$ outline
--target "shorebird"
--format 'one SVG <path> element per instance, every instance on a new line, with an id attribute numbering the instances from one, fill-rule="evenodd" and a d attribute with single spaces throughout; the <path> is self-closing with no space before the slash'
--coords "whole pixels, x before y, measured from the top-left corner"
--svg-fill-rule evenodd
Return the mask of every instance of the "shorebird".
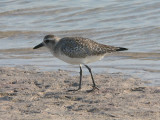
<path id="1" fill-rule="evenodd" d="M 53 55 L 59 59 L 67 63 L 73 64 L 75 65 L 79 65 L 80 69 L 80 78 L 79 85 L 78 89 L 75 89 L 75 92 L 76 91 L 81 89 L 82 75 L 82 65 L 83 65 L 89 70 L 91 77 L 93 85 L 93 89 L 92 90 L 98 89 L 98 88 L 95 83 L 91 69 L 87 64 L 86 66 L 86 64 L 100 60 L 106 55 L 114 52 L 128 50 L 127 48 L 110 46 L 108 45 L 101 44 L 87 38 L 77 37 L 67 37 L 61 38 L 57 37 L 54 35 L 46 35 L 43 40 L 44 41 L 33 48 L 34 49 L 36 49 L 44 46 L 48 48 Z M 74 90 L 69 90 L 72 91 Z"/>

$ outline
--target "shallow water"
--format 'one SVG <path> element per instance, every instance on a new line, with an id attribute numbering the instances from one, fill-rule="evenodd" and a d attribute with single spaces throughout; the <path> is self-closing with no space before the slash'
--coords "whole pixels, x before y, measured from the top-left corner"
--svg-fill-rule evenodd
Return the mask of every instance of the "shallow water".
<path id="1" fill-rule="evenodd" d="M 101 43 L 111 45 L 129 48 L 129 50 L 125 53 L 104 58 L 101 62 L 92 63 L 90 66 L 92 66 L 94 73 L 107 71 L 110 72 L 121 72 L 135 76 L 147 81 L 151 81 L 151 85 L 160 85 L 160 33 L 160 1 L 156 0 L 152 1 L 148 0 L 136 0 L 132 1 L 124 0 L 83 0 L 79 1 L 71 0 L 72 1 L 64 0 L 57 0 L 53 1 L 51 0 L 41 1 L 22 0 L 24 1 L 16 0 L 7 0 L 3 1 L 0 1 L 0 50 L 0 66 L 20 66 L 24 65 L 29 66 L 35 66 L 39 67 L 43 70 L 50 70 L 65 69 L 78 72 L 77 66 L 69 65 L 52 57 L 50 53 L 43 49 L 33 52 L 32 47 L 40 43 L 46 34 L 54 34 L 61 37 L 68 36 L 80 36 L 89 38 Z"/>

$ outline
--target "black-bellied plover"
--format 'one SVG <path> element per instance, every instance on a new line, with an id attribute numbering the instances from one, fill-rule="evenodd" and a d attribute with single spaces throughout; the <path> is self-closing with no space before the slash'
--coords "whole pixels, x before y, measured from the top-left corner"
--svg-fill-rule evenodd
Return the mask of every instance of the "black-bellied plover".
<path id="1" fill-rule="evenodd" d="M 43 40 L 43 42 L 33 48 L 34 49 L 41 48 L 39 47 L 46 46 L 54 56 L 65 62 L 72 64 L 78 64 L 80 68 L 80 75 L 79 88 L 75 90 L 79 90 L 81 89 L 82 73 L 82 65 L 83 65 L 89 70 L 93 84 L 93 89 L 91 90 L 98 89 L 98 88 L 95 84 L 91 69 L 85 64 L 93 62 L 100 60 L 106 55 L 113 52 L 120 51 L 128 50 L 127 48 L 117 47 L 101 44 L 87 38 L 77 37 L 68 37 L 60 38 L 53 35 L 46 35 Z"/>

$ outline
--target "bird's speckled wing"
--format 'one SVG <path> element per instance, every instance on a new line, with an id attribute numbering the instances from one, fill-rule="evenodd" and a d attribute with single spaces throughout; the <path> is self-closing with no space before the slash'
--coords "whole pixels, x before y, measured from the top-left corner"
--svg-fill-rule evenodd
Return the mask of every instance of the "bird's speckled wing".
<path id="1" fill-rule="evenodd" d="M 59 48 L 63 54 L 64 54 L 72 58 L 85 58 L 87 56 L 102 55 L 106 53 L 106 52 L 110 53 L 111 52 L 115 52 L 117 48 L 112 46 L 109 46 L 101 44 L 98 43 L 86 38 L 76 37 L 64 37 L 66 38 L 62 38 L 57 45 L 57 48 Z"/>

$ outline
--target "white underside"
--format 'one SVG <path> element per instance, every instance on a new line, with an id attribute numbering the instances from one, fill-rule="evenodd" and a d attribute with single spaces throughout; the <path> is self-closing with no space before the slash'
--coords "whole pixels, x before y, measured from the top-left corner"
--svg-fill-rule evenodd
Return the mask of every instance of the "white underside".
<path id="1" fill-rule="evenodd" d="M 83 58 L 72 58 L 65 55 L 60 54 L 57 56 L 58 55 L 54 55 L 61 60 L 68 63 L 73 64 L 85 64 L 93 62 L 95 62 L 102 59 L 105 55 L 97 56 L 90 56 Z"/>

